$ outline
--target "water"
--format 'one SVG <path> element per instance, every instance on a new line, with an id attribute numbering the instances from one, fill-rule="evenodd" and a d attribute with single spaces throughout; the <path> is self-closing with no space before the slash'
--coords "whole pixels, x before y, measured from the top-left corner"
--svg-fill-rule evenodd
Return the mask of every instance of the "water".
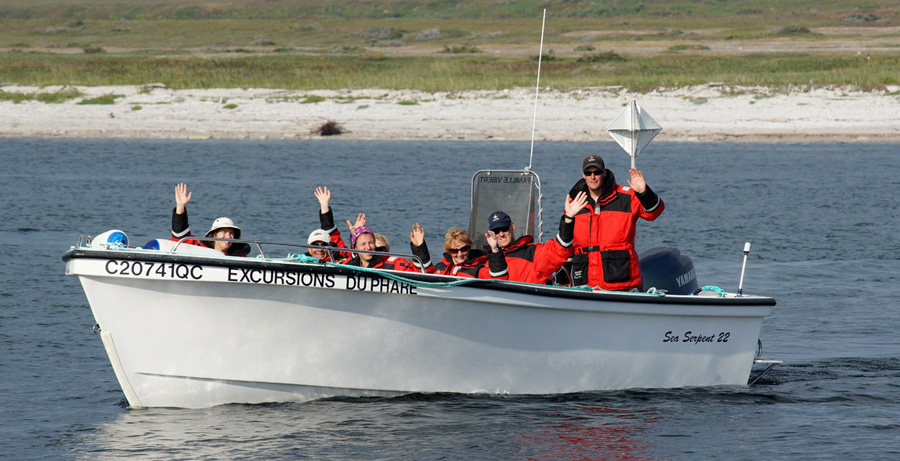
<path id="1" fill-rule="evenodd" d="M 282 242 L 302 242 L 317 223 L 316 185 L 329 185 L 338 223 L 366 211 L 371 227 L 389 237 L 395 249 L 405 247 L 411 224 L 422 223 L 435 251 L 448 226 L 467 227 L 470 176 L 479 168 L 521 168 L 527 164 L 529 144 L 496 142 L 176 141 L 4 139 L 0 144 L 0 281 L 0 455 L 12 458 L 294 458 L 733 459 L 791 458 L 896 459 L 900 456 L 900 334 L 900 304 L 896 192 L 900 175 L 894 144 L 653 144 L 637 159 L 650 184 L 667 202 L 667 210 L 656 223 L 639 223 L 638 248 L 674 244 L 694 260 L 701 284 L 737 289 L 744 241 L 753 242 L 743 290 L 776 297 L 779 302 L 760 333 L 766 355 L 786 362 L 755 387 L 595 392 L 551 396 L 413 395 L 390 399 L 335 399 L 298 404 L 230 405 L 201 410 L 165 409 L 128 410 L 98 337 L 91 333 L 92 317 L 78 281 L 65 275 L 60 255 L 84 233 L 93 235 L 112 228 L 124 229 L 135 244 L 168 235 L 175 183 L 186 182 L 194 194 L 188 209 L 196 233 L 221 214 L 233 217 L 248 238 Z M 629 158 L 607 143 L 537 143 L 534 165 L 545 187 L 545 206 L 555 216 L 587 153 L 599 151 L 622 182 Z"/>

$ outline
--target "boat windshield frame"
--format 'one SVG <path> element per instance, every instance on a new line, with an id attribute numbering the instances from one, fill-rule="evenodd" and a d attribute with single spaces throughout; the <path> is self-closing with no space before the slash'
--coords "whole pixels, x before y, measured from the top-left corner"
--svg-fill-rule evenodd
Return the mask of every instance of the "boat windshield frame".
<path id="1" fill-rule="evenodd" d="M 542 189 L 539 174 L 527 167 L 521 170 L 503 169 L 488 169 L 476 171 L 472 177 L 470 201 L 470 222 L 468 231 L 470 237 L 475 243 L 475 248 L 486 242 L 480 229 L 486 229 L 484 219 L 479 220 L 478 217 L 487 217 L 476 208 L 476 193 L 479 186 L 479 178 L 488 177 L 498 174 L 515 174 L 532 177 L 530 192 L 526 200 L 531 203 L 526 203 L 524 209 L 536 213 L 537 233 L 525 232 L 535 236 L 534 242 L 543 243 L 543 222 Z M 526 229 L 533 230 L 534 218 L 533 215 Z M 523 209 L 522 205 L 517 205 L 515 209 Z M 491 209 L 486 212 L 491 213 L 497 209 Z M 513 223 L 518 221 L 513 217 Z"/>

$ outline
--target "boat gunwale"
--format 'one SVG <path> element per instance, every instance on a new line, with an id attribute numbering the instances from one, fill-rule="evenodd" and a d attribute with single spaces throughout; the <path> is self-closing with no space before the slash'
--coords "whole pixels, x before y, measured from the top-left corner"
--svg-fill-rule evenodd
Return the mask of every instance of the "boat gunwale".
<path id="1" fill-rule="evenodd" d="M 602 291 L 574 290 L 568 287 L 559 287 L 498 280 L 476 280 L 453 276 L 413 272 L 386 270 L 362 270 L 353 266 L 330 264 L 307 263 L 296 261 L 262 259 L 228 256 L 215 257 L 204 255 L 163 252 L 153 252 L 142 249 L 97 249 L 72 247 L 61 256 L 64 262 L 74 259 L 91 259 L 189 263 L 206 266 L 287 270 L 292 272 L 305 273 L 311 272 L 349 276 L 363 274 L 385 278 L 388 274 L 422 282 L 439 283 L 457 282 L 461 280 L 472 280 L 464 286 L 497 291 L 519 293 L 548 297 L 597 300 L 633 303 L 717 305 L 726 306 L 773 306 L 777 303 L 773 297 L 750 295 L 724 297 L 718 296 L 713 297 L 686 295 L 664 295 L 645 293 Z M 385 272 L 383 276 L 377 272 Z"/>

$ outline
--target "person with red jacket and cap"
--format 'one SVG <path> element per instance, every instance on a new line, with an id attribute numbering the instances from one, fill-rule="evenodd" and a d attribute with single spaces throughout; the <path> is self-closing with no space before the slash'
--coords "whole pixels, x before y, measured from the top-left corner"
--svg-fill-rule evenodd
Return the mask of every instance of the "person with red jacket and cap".
<path id="1" fill-rule="evenodd" d="M 665 207 L 663 201 L 648 186 L 641 171 L 634 168 L 629 170 L 628 187 L 618 185 L 612 171 L 606 169 L 603 159 L 598 155 L 589 155 L 584 158 L 582 168 L 583 178 L 572 187 L 569 196 L 574 199 L 578 194 L 588 193 L 588 200 L 575 216 L 572 273 L 573 285 L 587 285 L 599 287 L 605 290 L 641 290 L 642 282 L 639 260 L 634 243 L 636 224 L 639 218 L 652 221 L 659 217 Z"/>
<path id="2" fill-rule="evenodd" d="M 313 192 L 320 205 L 319 217 L 320 228 L 313 231 L 308 238 L 308 245 L 317 247 L 310 249 L 309 254 L 325 262 L 343 262 L 352 258 L 349 252 L 332 250 L 332 248 L 347 249 L 345 243 L 334 222 L 333 212 L 330 206 L 331 192 L 326 186 L 320 186 Z M 365 214 L 359 213 L 355 227 L 348 222 L 351 229 L 363 226 L 365 222 Z"/>
<path id="3" fill-rule="evenodd" d="M 311 232 L 308 238 L 308 250 L 306 255 L 314 257 L 318 259 L 322 262 L 331 262 L 336 258 L 340 259 L 341 254 L 333 244 L 329 233 L 320 228 Z"/>
<path id="4" fill-rule="evenodd" d="M 175 187 L 176 205 L 172 215 L 172 223 L 171 240 L 179 241 L 187 237 L 193 237 L 189 225 L 186 205 L 191 200 L 192 192 L 188 192 L 186 184 L 180 183 Z M 250 251 L 250 247 L 247 243 L 239 242 L 232 242 L 225 240 L 214 240 L 186 239 L 182 243 L 211 248 L 230 256 L 246 256 Z M 235 225 L 231 218 L 221 217 L 214 221 L 210 229 L 204 236 L 221 239 L 239 239 L 241 235 L 241 229 Z"/>
<path id="5" fill-rule="evenodd" d="M 555 239 L 539 244 L 533 242 L 533 236 L 527 235 L 515 239 L 515 226 L 508 214 L 502 211 L 496 211 L 488 217 L 489 230 L 496 234 L 499 246 L 505 255 L 509 272 L 509 280 L 529 283 L 546 284 L 548 279 L 569 259 L 572 251 L 574 216 L 586 202 L 586 194 L 577 194 L 572 199 L 566 198 L 565 207 L 565 214 L 561 217 L 558 234 Z"/>

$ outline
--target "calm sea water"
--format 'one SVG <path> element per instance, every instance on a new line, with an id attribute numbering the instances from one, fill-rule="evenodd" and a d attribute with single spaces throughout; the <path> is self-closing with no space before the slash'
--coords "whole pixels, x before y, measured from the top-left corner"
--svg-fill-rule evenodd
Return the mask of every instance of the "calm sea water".
<path id="1" fill-rule="evenodd" d="M 744 241 L 753 243 L 743 291 L 774 296 L 779 302 L 760 333 L 766 355 L 785 362 L 757 386 L 666 390 L 636 390 L 543 396 L 413 395 L 390 399 L 335 399 L 298 404 L 224 406 L 201 410 L 166 409 L 128 410 L 98 337 L 90 332 L 94 321 L 77 280 L 65 276 L 61 255 L 83 233 L 93 235 L 115 227 L 125 230 L 135 244 L 168 235 L 175 183 L 186 182 L 193 192 L 190 220 L 198 231 L 222 214 L 233 217 L 248 238 L 285 242 L 301 242 L 317 224 L 316 185 L 329 185 L 338 221 L 366 211 L 370 226 L 403 249 L 412 223 L 422 223 L 435 250 L 448 226 L 467 226 L 471 175 L 480 168 L 521 168 L 528 165 L 529 143 L 479 142 L 377 142 L 317 141 L 281 142 L 2 139 L 0 143 L 0 281 L 0 455 L 11 458 L 322 458 L 703 459 L 707 458 L 896 459 L 900 456 L 900 269 L 898 237 L 898 144 L 653 144 L 637 159 L 651 186 L 666 200 L 667 210 L 658 221 L 639 225 L 638 248 L 673 244 L 693 258 L 701 284 L 737 289 Z M 542 176 L 546 208 L 557 214 L 586 154 L 600 152 L 623 181 L 629 158 L 610 143 L 537 143 L 533 168 Z"/>

